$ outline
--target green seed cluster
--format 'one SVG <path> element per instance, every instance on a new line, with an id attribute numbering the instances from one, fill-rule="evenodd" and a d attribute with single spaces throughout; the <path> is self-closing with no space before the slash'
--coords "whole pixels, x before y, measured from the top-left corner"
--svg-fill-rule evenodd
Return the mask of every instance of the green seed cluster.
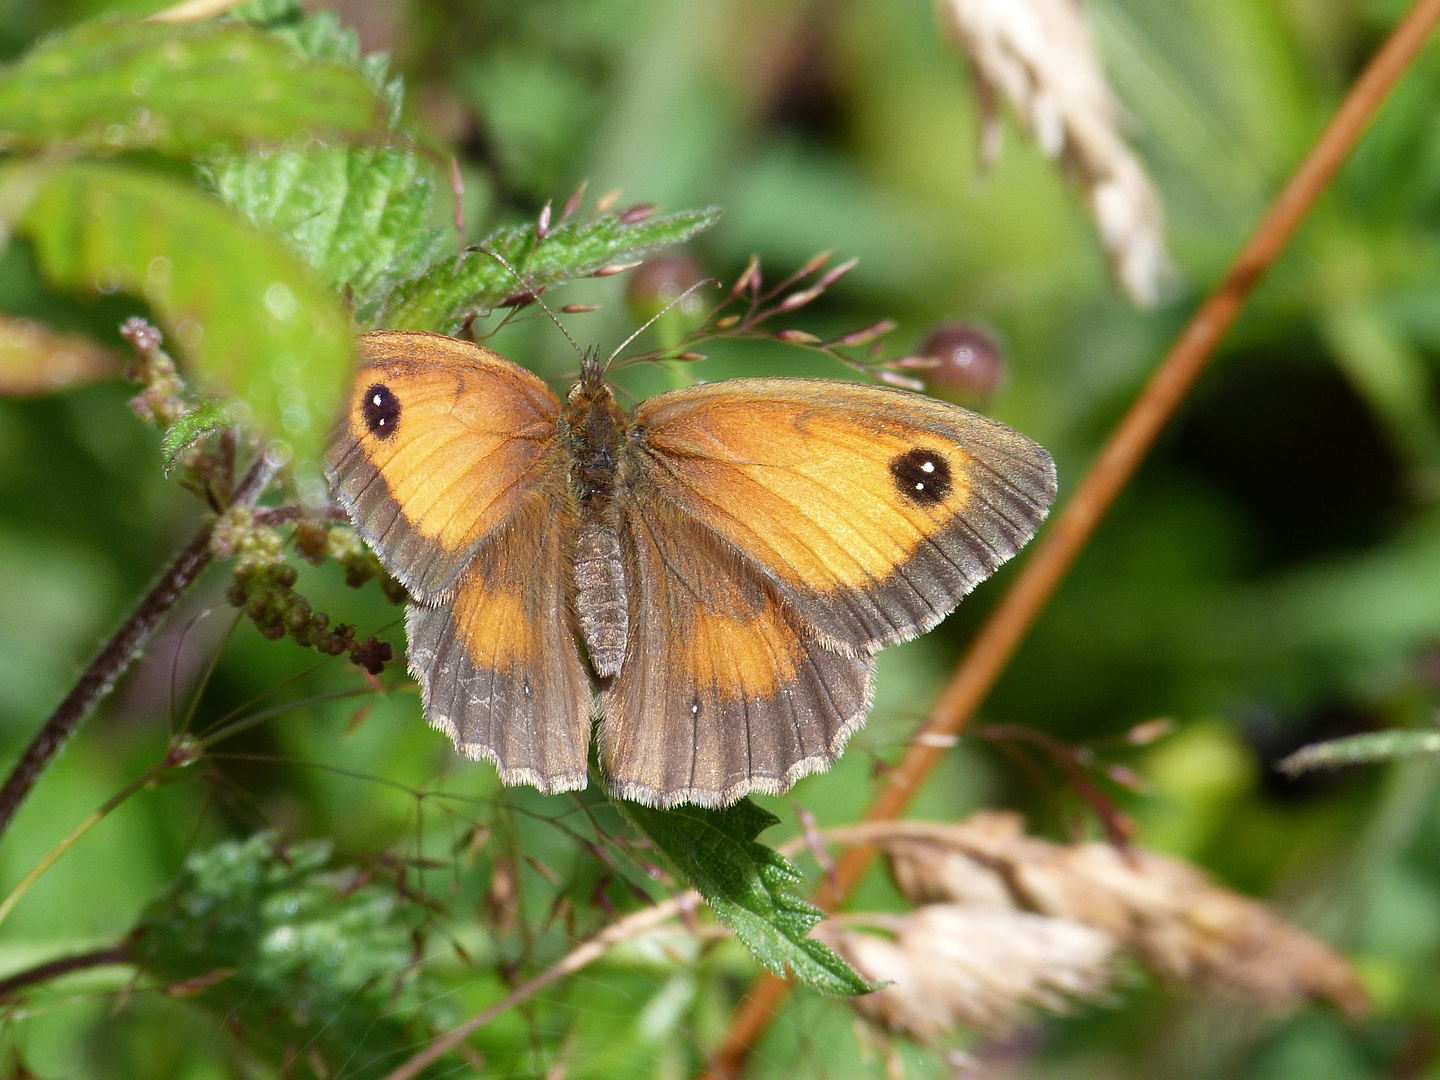
<path id="1" fill-rule="evenodd" d="M 334 657 L 346 652 L 352 661 L 377 676 L 394 654 L 391 645 L 374 637 L 358 640 L 355 627 L 341 623 L 331 627 L 329 615 L 315 611 L 308 599 L 294 590 L 299 572 L 286 562 L 283 537 L 276 528 L 256 522 L 253 511 L 238 507 L 220 517 L 212 537 L 212 550 L 220 557 L 235 557 L 234 580 L 226 596 L 232 605 L 245 611 L 263 637 L 273 641 L 287 636 L 300 645 Z M 293 537 L 298 554 L 315 565 L 333 557 L 344 567 L 346 584 L 355 588 L 378 576 L 387 598 L 398 603 L 407 598 L 403 588 L 391 578 L 349 529 L 304 520 L 296 525 Z"/>
<path id="2" fill-rule="evenodd" d="M 405 603 L 409 598 L 404 586 L 387 572 L 373 553 L 365 547 L 352 528 L 305 521 L 296 524 L 293 536 L 296 552 L 314 565 L 319 565 L 328 557 L 339 563 L 344 570 L 346 586 L 358 588 L 374 578 L 379 580 L 381 589 L 386 599 L 395 604 Z"/>

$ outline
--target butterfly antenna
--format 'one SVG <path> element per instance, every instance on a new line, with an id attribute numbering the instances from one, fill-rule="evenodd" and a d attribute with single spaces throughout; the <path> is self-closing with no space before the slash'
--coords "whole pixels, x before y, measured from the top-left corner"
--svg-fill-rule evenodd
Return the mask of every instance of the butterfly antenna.
<path id="1" fill-rule="evenodd" d="M 491 249 L 482 246 L 475 249 L 497 261 L 513 276 L 524 292 L 532 297 L 540 306 L 569 342 L 581 358 L 583 364 L 586 358 L 586 353 L 578 344 L 555 314 L 544 301 L 537 289 L 523 278 L 504 256 Z"/>
<path id="2" fill-rule="evenodd" d="M 687 288 L 634 332 L 619 346 L 608 357 L 602 370 L 607 369 L 617 356 L 652 325 L 677 305 L 681 303 L 693 292 L 706 285 L 719 284 L 715 278 L 707 278 L 699 281 Z"/>

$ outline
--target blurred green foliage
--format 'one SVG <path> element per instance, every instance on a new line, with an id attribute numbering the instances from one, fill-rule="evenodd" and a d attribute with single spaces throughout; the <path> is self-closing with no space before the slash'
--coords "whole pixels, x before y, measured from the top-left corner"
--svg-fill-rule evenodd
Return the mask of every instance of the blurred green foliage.
<path id="1" fill-rule="evenodd" d="M 876 0 L 346 0 L 342 18 L 362 32 L 360 51 L 390 51 L 390 68 L 367 67 L 367 88 L 384 99 L 392 70 L 408 80 L 401 124 L 426 147 L 262 151 L 209 162 L 207 182 L 254 223 L 279 229 L 365 312 L 447 250 L 448 198 L 428 146 L 459 154 L 468 243 L 505 227 L 515 236 L 581 180 L 668 208 L 724 206 L 724 221 L 690 246 L 707 273 L 732 281 L 756 250 L 773 277 L 827 248 L 861 263 L 796 322 L 823 337 L 894 316 L 900 352 L 944 318 L 981 322 L 1007 347 L 1008 377 L 990 410 L 1055 453 L 1064 496 L 1206 286 L 1214 280 L 1405 4 L 1388 0 L 1090 0 L 1087 10 L 1136 143 L 1164 195 L 1177 275 L 1161 308 L 1140 314 L 1114 295 L 1081 199 L 1013 126 L 991 172 L 977 168 L 975 95 L 962 63 L 939 39 L 930 4 Z M 1378 1006 L 1371 1022 L 1351 1027 L 1322 1009 L 1280 1019 L 1166 994 L 1143 982 L 1113 1005 L 1047 1024 L 1015 1053 L 1033 1077 L 1419 1077 L 1440 1075 L 1440 775 L 1427 759 L 1287 780 L 1272 765 L 1290 749 L 1326 736 L 1431 725 L 1440 694 L 1440 125 L 1440 51 L 1429 48 L 1254 299 L 1199 389 L 1093 541 L 984 708 L 985 718 L 1090 743 L 1146 780 L 1143 795 L 1114 790 L 1146 845 L 1195 861 L 1353 953 Z M 186 856 L 274 827 L 294 852 L 323 837 L 341 865 L 384 867 L 388 910 L 356 930 L 398 933 L 406 895 L 427 912 L 426 976 L 443 981 L 451 1019 L 476 1012 L 667 878 L 602 800 L 500 790 L 488 765 L 461 762 L 421 720 L 414 693 L 322 698 L 363 688 L 353 670 L 231 624 L 217 567 L 101 713 L 47 773 L 0 846 L 0 886 L 9 889 L 85 815 L 159 758 L 217 651 L 192 727 L 294 702 L 116 811 L 71 849 L 0 926 L 3 970 L 114 943 L 186 874 Z M 159 438 L 125 408 L 132 387 L 103 385 L 0 406 L 0 744 L 17 755 L 100 640 L 194 527 L 199 509 L 162 476 Z M 688 1076 L 716 1040 L 753 966 L 736 945 L 638 942 L 484 1029 L 473 1041 L 494 1075 L 540 1077 L 562 1060 L 570 1077 Z M 47 1077 L 215 1077 L 247 1074 L 213 1007 L 128 984 L 128 970 L 82 973 L 26 998 L 5 1029 L 7 1066 Z M 796 806 L 826 825 L 852 821 L 1010 574 L 1002 573 L 932 635 L 881 655 L 877 710 L 838 767 L 765 804 L 783 820 L 766 842 L 797 832 Z M 979 806 L 1014 805 L 1061 837 L 1095 826 L 1060 780 L 967 738 L 921 795 L 915 814 L 953 818 Z M 115 327 L 130 313 L 163 318 L 162 293 L 73 292 L 36 231 L 0 253 L 0 308 L 122 348 Z M 858 1042 L 845 1005 L 800 992 L 757 1051 L 753 1076 L 883 1076 L 887 1065 Z M 149 14 L 160 2 L 0 0 L 0 57 L 17 59 L 41 36 L 92 17 Z M 334 562 L 302 570 L 299 587 L 320 608 L 401 644 L 403 635 L 377 586 L 348 591 Z M 846 375 L 845 369 L 774 344 L 718 343 L 694 373 Z M 577 281 L 549 298 L 603 308 L 566 320 L 579 341 L 613 345 L 631 331 L 619 278 Z M 489 343 L 551 378 L 575 369 L 574 352 L 547 321 L 522 319 Z M 316 176 L 346 188 L 389 277 L 358 277 L 351 230 L 308 216 Z M 128 168 L 197 197 L 186 165 L 156 158 L 156 144 L 80 170 Z M 673 371 L 645 364 L 618 374 L 637 396 L 672 385 Z M 216 204 L 194 247 L 206 259 L 239 218 Z M 401 979 L 411 956 L 394 934 L 372 957 L 382 978 Z M 1123 740 L 1133 724 L 1173 717 L 1175 733 L 1142 748 Z M 900 903 L 878 872 L 855 902 L 871 909 Z M 936 1058 L 902 1047 L 909 1076 L 943 1075 Z M 167 979 L 204 973 L 177 960 Z"/>
<path id="2" fill-rule="evenodd" d="M 127 945 L 139 969 L 164 981 L 173 996 L 186 997 L 246 1033 L 244 1042 L 265 1060 L 280 1061 L 307 1055 L 316 1071 L 377 1078 L 400 1062 L 395 1050 L 428 1033 L 430 1026 L 415 1020 L 434 1013 L 433 988 L 422 985 L 422 966 L 414 962 L 428 918 L 424 905 L 398 897 L 395 890 L 367 882 L 359 871 L 329 868 L 330 845 L 320 840 L 287 847 L 272 833 L 259 833 L 242 842 L 223 843 L 187 860 L 184 873 L 172 888 L 144 911 Z"/>

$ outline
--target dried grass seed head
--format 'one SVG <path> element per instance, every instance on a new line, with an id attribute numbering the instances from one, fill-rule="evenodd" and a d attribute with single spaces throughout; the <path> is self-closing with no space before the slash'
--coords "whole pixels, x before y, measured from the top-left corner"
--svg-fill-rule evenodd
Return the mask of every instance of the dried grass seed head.
<path id="1" fill-rule="evenodd" d="M 1077 0 L 938 0 L 942 25 L 969 58 L 975 76 L 984 129 L 981 148 L 998 146 L 992 103 L 997 96 L 1008 100 L 1024 126 L 1047 155 L 1065 163 L 1083 185 L 1114 275 L 1130 297 L 1141 306 L 1154 305 L 1170 265 L 1166 250 L 1162 205 L 1146 170 L 1119 132 L 1121 111 L 1105 79 Z"/>
<path id="2" fill-rule="evenodd" d="M 1364 1014 L 1369 1000 L 1349 962 L 1330 946 L 1283 921 L 1263 904 L 1221 886 L 1188 863 L 1135 849 L 1121 850 L 1102 842 L 1063 847 L 1025 834 L 1018 814 L 984 811 L 956 824 L 927 823 L 924 836 L 912 829 L 882 841 L 897 885 L 913 904 L 956 903 L 1037 913 L 1106 932 L 1164 979 L 1275 1009 L 1295 1008 L 1311 997 L 1327 1000 L 1352 1017 Z"/>
<path id="3" fill-rule="evenodd" d="M 1012 1033 L 1035 1007 L 1056 1013 L 1067 1011 L 1075 1001 L 1096 999 L 1110 985 L 1116 943 L 1110 935 L 1086 926 L 1025 912 L 937 903 L 885 922 L 895 940 L 856 930 L 822 929 L 822 933 L 866 978 L 891 984 L 854 1001 L 863 1015 L 924 1041 L 937 1042 L 959 1023 L 991 1036 Z"/>

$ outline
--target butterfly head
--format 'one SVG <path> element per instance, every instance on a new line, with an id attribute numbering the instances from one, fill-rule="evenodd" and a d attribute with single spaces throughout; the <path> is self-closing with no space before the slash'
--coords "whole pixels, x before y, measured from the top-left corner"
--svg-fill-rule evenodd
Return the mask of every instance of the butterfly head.
<path id="1" fill-rule="evenodd" d="M 603 388 L 607 389 L 604 377 L 604 370 L 605 366 L 601 359 L 598 346 L 593 345 L 584 350 L 581 359 L 581 371 L 580 380 L 576 388 L 585 387 L 588 392 L 594 393 Z M 572 390 L 572 400 L 576 391 Z"/>

